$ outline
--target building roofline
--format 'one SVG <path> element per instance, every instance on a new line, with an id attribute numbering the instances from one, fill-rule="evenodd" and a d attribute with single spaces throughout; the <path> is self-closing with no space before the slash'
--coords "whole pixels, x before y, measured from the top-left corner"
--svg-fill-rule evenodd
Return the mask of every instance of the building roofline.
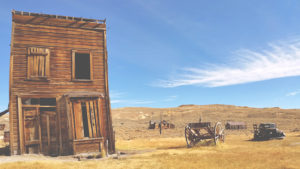
<path id="1" fill-rule="evenodd" d="M 38 16 L 52 18 L 61 19 L 70 20 L 79 21 L 92 22 L 90 23 L 104 24 L 106 23 L 106 19 L 102 20 L 95 19 L 91 19 L 79 17 L 70 16 L 54 15 L 38 13 L 27 12 L 21 11 L 12 10 L 12 14 L 16 15 L 27 16 Z"/>

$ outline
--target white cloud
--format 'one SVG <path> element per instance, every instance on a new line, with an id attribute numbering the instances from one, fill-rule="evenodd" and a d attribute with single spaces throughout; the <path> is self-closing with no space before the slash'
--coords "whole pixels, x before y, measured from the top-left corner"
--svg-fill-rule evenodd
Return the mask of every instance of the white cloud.
<path id="1" fill-rule="evenodd" d="M 297 90 L 286 94 L 286 96 L 294 96 L 298 94 L 300 94 L 300 89 Z"/>
<path id="2" fill-rule="evenodd" d="M 267 49 L 260 51 L 256 51 L 245 49 L 237 51 L 233 57 L 234 62 L 230 64 L 226 65 L 218 65 L 216 64 L 204 69 L 194 68 L 184 68 L 182 72 L 172 78 L 167 80 L 160 80 L 157 86 L 162 87 L 174 87 L 190 85 L 197 85 L 209 87 L 215 87 L 233 85 L 279 78 L 295 76 L 300 76 L 300 40 L 296 40 L 276 43 L 269 44 Z"/>

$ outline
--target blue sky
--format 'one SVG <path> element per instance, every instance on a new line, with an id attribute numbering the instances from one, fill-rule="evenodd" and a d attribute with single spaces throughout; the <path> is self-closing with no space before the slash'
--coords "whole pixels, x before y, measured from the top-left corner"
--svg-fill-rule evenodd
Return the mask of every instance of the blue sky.
<path id="1" fill-rule="evenodd" d="M 204 1 L 200 0 L 190 1 L 158 0 L 126 0 L 97 1 L 87 0 L 83 1 L 75 0 L 56 0 L 48 1 L 26 0 L 18 1 L 14 0 L 8 1 L 1 0 L 0 13 L 0 34 L 1 62 L 0 73 L 2 81 L 0 85 L 0 108 L 4 109 L 8 105 L 9 63 L 11 24 L 11 9 L 23 11 L 100 19 L 106 18 L 108 30 L 109 80 L 112 107 L 173 107 L 183 104 L 226 104 L 256 107 L 267 107 L 300 108 L 300 1 L 252 0 Z"/>

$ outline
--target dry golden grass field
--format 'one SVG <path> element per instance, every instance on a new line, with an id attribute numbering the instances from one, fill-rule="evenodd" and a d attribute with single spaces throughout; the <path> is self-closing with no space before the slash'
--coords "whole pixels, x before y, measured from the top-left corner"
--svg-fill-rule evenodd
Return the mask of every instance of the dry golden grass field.
<path id="1" fill-rule="evenodd" d="M 222 105 L 207 105 L 203 106 L 191 105 L 179 106 L 181 107 L 160 109 L 150 108 L 122 108 L 113 110 L 113 124 L 116 135 L 116 149 L 123 154 L 118 158 L 113 158 L 95 159 L 79 161 L 71 156 L 55 157 L 49 157 L 40 155 L 4 156 L 0 156 L 0 169 L 15 169 L 19 168 L 32 169 L 46 168 L 44 169 L 59 168 L 73 169 L 86 168 L 112 169 L 119 168 L 155 168 L 182 168 L 186 169 L 193 168 L 205 168 L 209 169 L 222 168 L 238 169 L 257 168 L 284 169 L 300 168 L 300 109 L 294 109 L 266 108 L 262 109 Z M 238 131 L 230 131 L 226 130 L 226 141 L 216 146 L 203 142 L 192 148 L 186 148 L 184 133 L 184 126 L 190 122 L 198 122 L 200 115 L 203 121 L 210 121 L 213 123 L 220 121 L 224 124 L 228 121 L 243 121 L 247 123 L 249 129 Z M 255 142 L 251 140 L 253 136 L 252 124 L 261 122 L 274 122 L 278 124 L 278 128 L 282 130 L 286 133 L 287 137 L 282 140 L 259 141 Z M 170 121 L 176 125 L 175 129 L 166 129 L 162 131 L 162 135 L 160 135 L 158 130 L 147 130 L 149 120 L 159 120 L 161 115 L 164 120 Z"/>
<path id="2" fill-rule="evenodd" d="M 73 161 L 62 158 L 58 159 L 54 158 L 37 158 L 33 161 L 12 162 L 0 163 L 1 169 L 15 169 L 19 168 L 30 169 L 38 169 L 42 168 L 49 169 L 65 168 L 68 169 L 91 168 L 96 169 L 137 168 L 135 169 L 145 168 L 149 168 L 153 169 L 158 168 L 203 168 L 214 169 L 221 168 L 236 169 L 259 168 L 263 169 L 267 168 L 274 169 L 284 169 L 300 168 L 300 133 L 288 134 L 284 140 L 275 140 L 255 142 L 249 140 L 251 137 L 244 135 L 233 135 L 227 136 L 226 142 L 216 146 L 208 145 L 201 143 L 197 147 L 186 149 L 184 138 L 161 138 L 147 139 L 121 140 L 117 142 L 117 148 L 121 151 L 127 152 L 132 155 L 122 156 L 118 159 L 91 160 L 81 161 Z"/>

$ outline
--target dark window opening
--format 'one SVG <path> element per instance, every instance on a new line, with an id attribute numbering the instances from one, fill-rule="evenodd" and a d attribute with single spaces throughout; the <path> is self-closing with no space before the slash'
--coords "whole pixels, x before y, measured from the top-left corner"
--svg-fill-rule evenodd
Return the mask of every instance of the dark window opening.
<path id="1" fill-rule="evenodd" d="M 90 54 L 86 53 L 75 53 L 75 79 L 90 79 Z"/>
<path id="2" fill-rule="evenodd" d="M 33 105 L 48 106 L 56 106 L 56 98 L 26 98 L 22 99 L 22 104 L 25 105 Z"/>
<path id="3" fill-rule="evenodd" d="M 82 119 L 84 131 L 84 137 L 89 137 L 88 121 L 87 116 L 87 110 L 86 103 L 84 102 L 81 103 L 82 111 Z"/>
<path id="4" fill-rule="evenodd" d="M 40 98 L 40 105 L 44 105 L 55 106 L 56 104 L 56 99 L 54 98 Z"/>
<path id="5" fill-rule="evenodd" d="M 49 111 L 56 112 L 56 108 L 46 107 L 41 107 L 40 110 L 40 112 Z"/>

